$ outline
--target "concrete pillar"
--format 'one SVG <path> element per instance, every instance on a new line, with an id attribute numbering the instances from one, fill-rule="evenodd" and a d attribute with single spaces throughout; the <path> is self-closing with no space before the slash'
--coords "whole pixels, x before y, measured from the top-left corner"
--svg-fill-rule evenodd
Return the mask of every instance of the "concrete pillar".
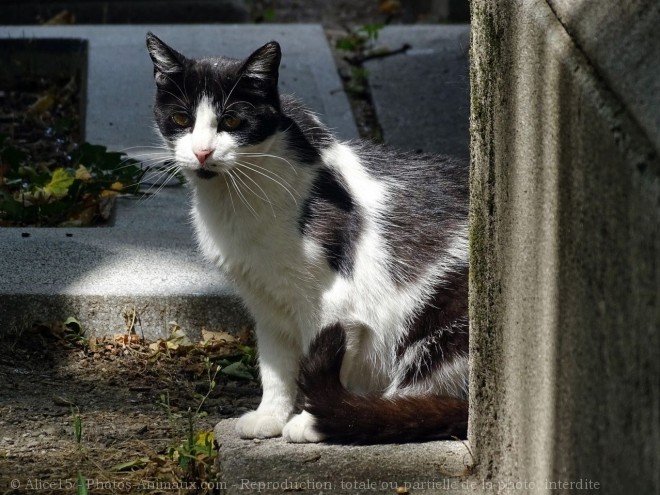
<path id="1" fill-rule="evenodd" d="M 611 493 L 660 493 L 660 158 L 660 36 L 660 4 L 654 0 L 627 2 L 599 2 L 584 0 L 473 0 L 471 54 L 471 352 L 472 356 L 470 442 L 477 461 L 476 476 L 495 492 L 504 493 L 515 484 L 529 493 L 586 488 Z"/>

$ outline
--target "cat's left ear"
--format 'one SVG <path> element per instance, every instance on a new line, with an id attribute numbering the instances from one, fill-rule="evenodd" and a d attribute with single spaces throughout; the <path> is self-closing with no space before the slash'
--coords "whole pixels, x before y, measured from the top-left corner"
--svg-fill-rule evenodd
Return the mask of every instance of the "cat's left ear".
<path id="1" fill-rule="evenodd" d="M 184 71 L 185 57 L 158 38 L 153 33 L 149 32 L 146 37 L 147 48 L 150 56 L 154 64 L 154 74 L 157 84 L 168 77 Z"/>
<path id="2" fill-rule="evenodd" d="M 258 49 L 247 58 L 240 71 L 249 77 L 258 79 L 267 80 L 277 85 L 281 55 L 280 44 L 275 41 L 271 41 Z"/>

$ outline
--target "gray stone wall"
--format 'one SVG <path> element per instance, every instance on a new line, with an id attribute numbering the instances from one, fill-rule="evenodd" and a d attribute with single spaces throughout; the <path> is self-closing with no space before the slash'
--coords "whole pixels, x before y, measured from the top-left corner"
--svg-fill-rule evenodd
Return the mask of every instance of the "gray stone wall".
<path id="1" fill-rule="evenodd" d="M 660 217 L 660 139 L 659 42 L 660 4 L 652 0 L 622 3 L 579 0 L 548 0 L 506 1 L 473 0 L 471 54 L 471 297 L 472 353 L 470 441 L 478 463 L 476 477 L 493 483 L 493 491 L 503 493 L 515 485 L 529 493 L 540 493 L 549 488 L 571 488 L 563 482 L 580 482 L 603 493 L 657 493 L 660 489 L 660 315 L 659 305 Z"/>

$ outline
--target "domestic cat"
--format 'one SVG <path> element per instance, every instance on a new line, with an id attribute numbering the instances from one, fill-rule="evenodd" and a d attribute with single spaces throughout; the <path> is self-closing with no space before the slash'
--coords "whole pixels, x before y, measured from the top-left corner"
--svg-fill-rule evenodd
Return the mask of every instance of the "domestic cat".
<path id="1" fill-rule="evenodd" d="M 146 45 L 153 62 L 156 86 L 155 121 L 178 169 L 184 174 L 191 191 L 192 217 L 200 249 L 233 282 L 254 317 L 263 394 L 259 407 L 238 419 L 236 429 L 243 438 L 283 437 L 292 442 L 373 443 L 465 438 L 467 426 L 468 346 L 467 288 L 468 264 L 467 225 L 467 163 L 447 157 L 397 152 L 363 142 L 339 142 L 314 114 L 293 98 L 279 95 L 278 80 L 281 49 L 277 42 L 269 42 L 241 61 L 224 57 L 190 60 L 149 32 Z M 299 391 L 303 410 L 295 413 Z"/>

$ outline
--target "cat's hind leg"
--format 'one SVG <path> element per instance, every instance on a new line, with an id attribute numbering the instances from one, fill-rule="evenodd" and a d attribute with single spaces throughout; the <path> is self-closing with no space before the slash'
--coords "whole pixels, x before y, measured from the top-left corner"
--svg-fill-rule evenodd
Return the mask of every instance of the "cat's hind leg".
<path id="1" fill-rule="evenodd" d="M 283 429 L 282 436 L 286 441 L 294 443 L 315 443 L 322 442 L 325 437 L 315 427 L 315 418 L 309 413 L 303 410 L 303 412 L 292 417 Z"/>
<path id="2" fill-rule="evenodd" d="M 325 328 L 313 341 L 308 354 L 302 362 L 299 383 L 305 398 L 305 408 L 311 418 L 301 419 L 306 427 L 311 427 L 328 442 L 350 444 L 394 443 L 459 438 L 465 438 L 467 433 L 468 401 L 462 398 L 445 395 L 426 394 L 413 396 L 397 395 L 386 397 L 376 394 L 358 394 L 345 389 L 339 377 L 347 341 L 344 328 L 338 324 Z M 288 428 L 287 436 L 293 437 Z M 304 434 L 296 438 L 305 439 Z"/>

